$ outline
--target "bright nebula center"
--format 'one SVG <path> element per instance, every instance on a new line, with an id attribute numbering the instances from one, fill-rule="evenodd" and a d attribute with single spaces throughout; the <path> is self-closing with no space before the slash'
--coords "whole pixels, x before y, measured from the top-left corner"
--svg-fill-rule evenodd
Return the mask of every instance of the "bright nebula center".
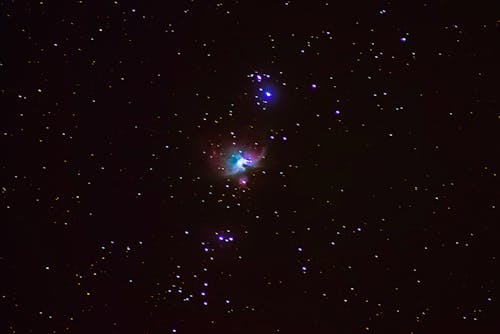
<path id="1" fill-rule="evenodd" d="M 240 151 L 232 154 L 229 158 L 227 162 L 227 171 L 229 175 L 233 175 L 241 173 L 245 171 L 249 167 L 256 167 L 257 163 L 260 158 L 256 158 L 249 154 L 245 154 Z"/>
<path id="2" fill-rule="evenodd" d="M 231 147 L 224 148 L 220 145 L 213 147 L 210 157 L 212 165 L 221 175 L 227 179 L 231 179 L 237 182 L 240 188 L 246 188 L 251 184 L 250 175 L 253 176 L 253 171 L 262 167 L 261 162 L 265 157 L 266 147 L 248 146 L 237 146 L 233 143 Z"/>

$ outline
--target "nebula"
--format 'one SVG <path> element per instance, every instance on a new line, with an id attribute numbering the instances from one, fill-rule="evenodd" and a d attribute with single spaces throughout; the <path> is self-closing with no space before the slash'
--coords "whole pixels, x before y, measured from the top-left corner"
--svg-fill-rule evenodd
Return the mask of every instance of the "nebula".
<path id="1" fill-rule="evenodd" d="M 219 171 L 220 175 L 226 177 L 236 178 L 239 186 L 244 188 L 247 187 L 249 181 L 248 174 L 251 170 L 262 167 L 261 162 L 264 157 L 265 149 L 263 148 L 249 147 L 251 148 L 233 145 L 229 147 L 223 148 L 223 145 L 213 145 L 210 159 L 215 169 Z"/>
<path id="2" fill-rule="evenodd" d="M 241 151 L 237 151 L 239 152 L 232 153 L 226 162 L 226 175 L 234 175 L 239 174 L 245 172 L 248 168 L 257 167 L 261 156 L 255 156 L 255 154 L 248 153 Z"/>

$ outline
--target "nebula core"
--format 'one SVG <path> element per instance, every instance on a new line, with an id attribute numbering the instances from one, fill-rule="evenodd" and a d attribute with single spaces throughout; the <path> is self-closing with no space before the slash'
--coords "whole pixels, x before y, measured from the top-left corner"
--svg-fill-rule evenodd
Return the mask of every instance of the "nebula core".
<path id="1" fill-rule="evenodd" d="M 262 167 L 262 160 L 264 157 L 265 149 L 250 148 L 233 145 L 233 147 L 227 147 L 225 148 L 219 147 L 213 150 L 210 157 L 214 166 L 223 177 L 236 177 L 239 185 L 242 187 L 247 187 L 249 180 L 247 173 L 258 168 Z"/>
<path id="2" fill-rule="evenodd" d="M 245 152 L 240 150 L 230 155 L 226 162 L 226 175 L 234 175 L 239 174 L 245 172 L 248 168 L 252 168 L 257 167 L 261 157 L 252 153 Z"/>

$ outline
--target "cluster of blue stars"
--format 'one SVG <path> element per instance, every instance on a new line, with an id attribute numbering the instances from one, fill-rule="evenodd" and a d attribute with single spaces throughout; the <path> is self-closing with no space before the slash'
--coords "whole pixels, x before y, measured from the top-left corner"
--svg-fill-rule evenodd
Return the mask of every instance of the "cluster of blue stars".
<path id="1" fill-rule="evenodd" d="M 269 81 L 271 77 L 269 74 L 260 74 L 256 73 L 248 75 L 252 80 L 252 81 L 258 85 L 257 88 L 258 93 L 254 97 L 258 106 L 262 107 L 262 110 L 266 110 L 266 106 L 273 101 L 274 95 Z"/>

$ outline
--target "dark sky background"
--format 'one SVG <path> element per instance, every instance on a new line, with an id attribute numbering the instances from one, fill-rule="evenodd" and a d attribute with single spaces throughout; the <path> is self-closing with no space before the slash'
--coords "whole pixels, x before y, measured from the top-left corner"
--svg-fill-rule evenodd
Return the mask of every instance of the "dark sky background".
<path id="1" fill-rule="evenodd" d="M 498 333 L 499 321 L 499 120 L 498 96 L 499 16 L 493 0 L 461 5 L 454 1 L 102 1 L 9 1 L 0 1 L 0 31 L 3 43 L 0 53 L 0 187 L 1 222 L 0 257 L 0 333 Z M 255 163 L 233 176 L 222 170 L 235 149 L 244 155 L 257 152 Z"/>

